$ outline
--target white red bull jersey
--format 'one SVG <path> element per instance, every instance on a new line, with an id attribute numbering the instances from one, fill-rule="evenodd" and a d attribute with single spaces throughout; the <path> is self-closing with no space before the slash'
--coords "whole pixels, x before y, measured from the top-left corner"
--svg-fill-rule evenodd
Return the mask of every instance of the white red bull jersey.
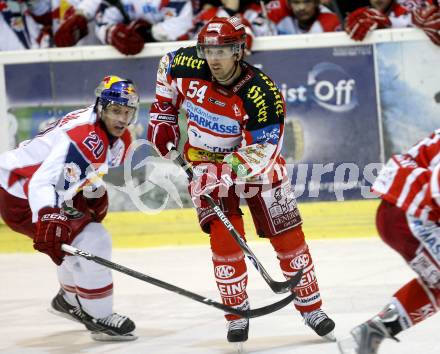
<path id="1" fill-rule="evenodd" d="M 44 206 L 61 206 L 62 202 L 71 200 L 75 194 L 87 187 L 98 187 L 103 185 L 102 176 L 108 172 L 108 168 L 121 165 L 131 141 L 130 133 L 126 130 L 121 138 L 117 139 L 111 143 L 102 122 L 98 120 L 92 106 L 85 109 L 74 111 L 52 124 L 44 131 L 31 140 L 21 144 L 18 148 L 4 153 L 0 155 L 0 186 L 9 193 L 17 197 L 29 200 L 30 207 L 33 213 L 33 221 L 37 221 L 38 211 Z"/>
<path id="2" fill-rule="evenodd" d="M 118 23 L 123 23 L 127 24 L 132 21 L 142 19 L 152 24 L 152 35 L 155 40 L 160 41 L 174 41 L 185 35 L 192 27 L 193 14 L 191 1 L 187 0 L 121 0 L 124 12 L 128 18 L 125 18 L 123 12 L 115 6 L 112 6 L 106 2 L 102 2 L 98 10 L 96 21 L 96 34 L 100 41 L 105 44 L 107 32 L 110 27 Z"/>
<path id="3" fill-rule="evenodd" d="M 52 20 L 53 22 L 52 27 L 54 33 L 57 31 L 60 25 L 65 19 L 69 17 L 77 11 L 81 12 L 88 20 L 92 20 L 94 18 L 98 8 L 102 0 L 39 0 L 42 1 L 49 1 L 50 3 L 52 14 Z"/>
<path id="4" fill-rule="evenodd" d="M 440 196 L 439 188 L 440 150 L 440 128 L 432 134 L 415 145 L 405 153 L 392 156 L 380 172 L 372 187 L 373 191 L 379 193 L 381 198 L 397 206 L 411 215 L 424 220 L 438 221 L 440 214 L 439 206 Z M 434 200 L 438 198 L 437 202 Z"/>
<path id="5" fill-rule="evenodd" d="M 41 26 L 34 20 L 31 14 L 32 9 L 23 1 L 0 1 L 0 51 L 31 49 L 35 49 L 49 46 L 47 41 L 42 40 Z"/>

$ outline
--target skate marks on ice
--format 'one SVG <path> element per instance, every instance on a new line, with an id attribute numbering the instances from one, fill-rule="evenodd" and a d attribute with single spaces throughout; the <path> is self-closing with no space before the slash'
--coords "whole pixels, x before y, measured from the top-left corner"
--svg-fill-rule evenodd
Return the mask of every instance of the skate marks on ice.
<path id="1" fill-rule="evenodd" d="M 231 354 L 246 353 L 263 354 L 274 354 L 304 352 L 305 346 L 312 346 L 316 348 L 316 352 L 320 352 L 320 350 L 325 350 L 327 345 L 334 346 L 335 344 L 324 341 L 312 334 L 308 335 L 296 335 L 274 336 L 270 336 L 255 338 L 251 338 L 247 341 L 243 343 L 241 348 L 235 343 L 229 343 L 223 339 L 219 339 L 200 341 L 191 345 L 192 348 L 197 349 L 202 353 L 204 349 L 206 353 Z"/>
<path id="2" fill-rule="evenodd" d="M 225 321 L 221 312 L 120 274 L 114 274 L 115 311 L 126 314 L 135 321 L 138 340 L 124 343 L 97 343 L 92 340 L 88 332 L 79 324 L 48 313 L 47 308 L 58 289 L 55 268 L 45 254 L 0 254 L 1 287 L 0 292 L 1 334 L 0 353 L 13 354 L 236 354 L 236 349 L 226 341 Z M 342 240 L 310 241 L 324 301 L 324 309 L 336 321 L 336 338 L 345 337 L 351 328 L 378 312 L 393 293 L 406 281 L 415 275 L 405 267 L 404 262 L 377 239 L 354 240 Z M 209 246 L 129 250 L 114 250 L 113 260 L 147 273 L 169 282 L 192 290 L 214 299 L 219 299 L 213 278 Z M 250 320 L 249 340 L 243 344 L 244 353 L 265 354 L 339 354 L 336 344 L 322 340 L 303 324 L 301 317 L 290 305 L 285 308 L 268 316 Z M 439 354 L 438 329 L 440 325 L 440 313 L 399 336 L 401 343 L 384 342 L 381 354 L 412 354 L 416 353 Z M 276 297 L 255 271 L 249 267 L 249 294 L 254 306 L 268 303 Z M 276 257 L 267 242 L 252 243 L 252 248 L 275 278 L 279 270 Z M 278 279 L 283 279 L 280 272 Z"/>

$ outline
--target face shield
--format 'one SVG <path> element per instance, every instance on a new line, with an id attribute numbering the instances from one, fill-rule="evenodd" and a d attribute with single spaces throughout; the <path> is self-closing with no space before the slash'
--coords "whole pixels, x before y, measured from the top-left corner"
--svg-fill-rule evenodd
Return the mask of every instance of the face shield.
<path id="1" fill-rule="evenodd" d="M 95 94 L 98 99 L 98 111 L 106 110 L 112 107 L 112 111 L 118 107 L 130 107 L 130 117 L 129 124 L 133 123 L 137 120 L 139 101 L 139 96 L 134 85 L 131 81 L 122 79 L 118 77 L 112 76 L 104 79 L 102 83 L 95 89 Z"/>
<path id="2" fill-rule="evenodd" d="M 217 59 L 220 60 L 225 60 L 233 58 L 235 54 L 239 54 L 234 51 L 233 46 L 233 45 L 216 46 L 204 45 L 200 47 L 201 51 L 203 51 L 203 55 L 204 59 L 211 60 Z"/>

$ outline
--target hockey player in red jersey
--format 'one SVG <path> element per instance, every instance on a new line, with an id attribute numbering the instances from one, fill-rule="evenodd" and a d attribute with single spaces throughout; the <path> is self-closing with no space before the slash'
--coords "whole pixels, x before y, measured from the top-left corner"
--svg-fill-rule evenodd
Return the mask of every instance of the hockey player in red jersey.
<path id="1" fill-rule="evenodd" d="M 262 4 L 251 4 L 244 14 L 245 18 L 249 20 L 256 36 L 266 36 L 276 34 L 282 35 L 331 32 L 341 30 L 341 25 L 337 16 L 326 7 L 320 4 L 320 0 L 273 0 L 268 2 L 265 6 L 266 11 L 262 11 Z M 267 12 L 267 19 L 266 19 L 263 12 Z"/>
<path id="2" fill-rule="evenodd" d="M 23 143 L 17 148 L 0 155 L 0 214 L 5 223 L 15 231 L 29 236 L 33 241 L 35 249 L 47 254 L 57 266 L 57 271 L 61 289 L 51 302 L 51 312 L 81 323 L 90 330 L 93 339 L 102 341 L 129 340 L 137 339 L 134 334 L 135 324 L 127 317 L 113 312 L 113 286 L 112 275 L 109 269 L 76 256 L 67 256 L 61 249 L 62 243 L 69 244 L 107 259 L 111 259 L 111 237 L 101 223 L 107 213 L 108 197 L 101 177 L 109 168 L 121 164 L 132 139 L 127 128 L 136 116 L 139 98 L 133 82 L 114 76 L 106 76 L 96 90 L 96 101 L 94 105 L 67 114 L 31 140 Z"/>
<path id="3" fill-rule="evenodd" d="M 413 279 L 396 291 L 391 300 L 380 313 L 353 329 L 350 337 L 338 343 L 342 354 L 376 354 L 383 339 L 388 338 L 396 339 L 397 334 L 428 318 L 438 311 L 440 304 L 440 230 L 439 226 L 440 212 L 440 130 L 436 130 L 433 134 L 419 142 L 405 153 L 393 156 L 382 169 L 372 188 L 375 192 L 379 193 L 382 200 L 377 210 L 376 221 L 377 230 L 383 241 L 401 255 L 419 277 Z"/>
<path id="4" fill-rule="evenodd" d="M 198 177 L 191 181 L 189 191 L 196 205 L 199 222 L 203 232 L 209 234 L 215 279 L 224 305 L 245 309 L 249 307 L 247 291 L 247 271 L 243 252 L 202 196 L 208 193 L 215 199 L 240 234 L 244 235 L 242 212 L 239 207 L 240 196 L 245 199 L 249 207 L 259 237 L 268 238 L 278 257 L 282 271 L 287 278 L 293 277 L 301 268 L 304 272 L 301 282 L 294 290 L 297 295 L 295 306 L 306 322 L 318 335 L 331 337 L 335 324 L 321 309 L 322 302 L 312 258 L 301 227 L 302 222 L 280 152 L 282 146 L 285 105 L 281 93 L 271 79 L 261 71 L 242 60 L 245 46 L 245 29 L 239 18 L 234 16 L 229 18 L 213 18 L 199 32 L 197 46 L 184 48 L 167 54 L 160 61 L 157 77 L 156 100 L 151 109 L 148 130 L 148 139 L 163 157 L 168 153 L 167 145 L 170 141 L 177 146 L 180 136 L 178 121 L 178 110 L 185 107 L 188 126 L 188 137 L 184 149 L 184 158 L 192 163 Z M 228 342 L 242 342 L 248 339 L 249 320 L 226 314 L 228 325 Z M 246 158 L 249 163 L 236 164 Z"/>

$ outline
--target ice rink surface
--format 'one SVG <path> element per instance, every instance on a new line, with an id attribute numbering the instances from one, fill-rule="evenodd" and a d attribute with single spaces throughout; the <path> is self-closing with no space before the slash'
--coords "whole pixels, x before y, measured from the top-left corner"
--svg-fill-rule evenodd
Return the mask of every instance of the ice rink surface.
<path id="1" fill-rule="evenodd" d="M 146 354 L 166 353 L 173 354 L 219 354 L 236 353 L 234 347 L 226 342 L 225 322 L 221 311 L 119 273 L 114 272 L 115 298 L 115 311 L 128 316 L 136 322 L 139 339 L 133 342 L 105 343 L 94 342 L 81 325 L 56 316 L 47 311 L 50 301 L 58 289 L 54 265 L 43 254 L 1 254 L 0 259 L 1 289 L 0 294 L 1 331 L 0 353 L 55 354 L 99 353 Z M 398 288 L 415 276 L 399 257 L 377 238 L 367 239 L 353 239 L 309 241 L 324 302 L 323 307 L 336 323 L 336 337 L 343 337 L 354 326 L 378 312 Z M 213 278 L 209 246 L 196 247 L 114 250 L 113 261 L 213 299 L 219 300 Z M 290 305 L 275 313 L 251 320 L 249 338 L 244 347 L 246 353 L 271 354 L 338 354 L 336 344 L 323 341 L 304 325 L 299 314 Z M 399 335 L 400 343 L 388 340 L 382 345 L 380 354 L 440 354 L 440 314 Z M 249 283 L 248 292 L 253 306 L 259 307 L 278 300 L 284 295 L 273 294 L 257 272 L 248 264 Z M 268 242 L 251 242 L 250 246 L 274 279 L 283 280 L 274 253 Z"/>

